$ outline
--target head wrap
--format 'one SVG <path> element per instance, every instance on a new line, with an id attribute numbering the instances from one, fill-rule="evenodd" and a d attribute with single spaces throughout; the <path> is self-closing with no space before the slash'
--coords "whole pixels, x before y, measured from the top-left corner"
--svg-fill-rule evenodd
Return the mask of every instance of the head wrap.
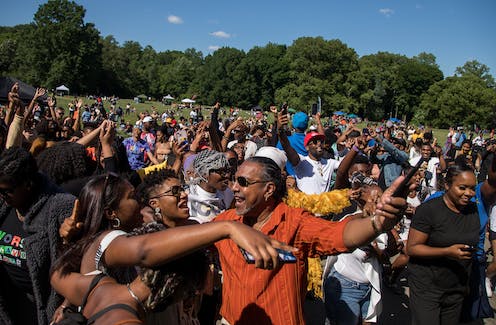
<path id="1" fill-rule="evenodd" d="M 198 153 L 195 158 L 193 162 L 193 167 L 197 175 L 204 180 L 208 179 L 209 172 L 212 170 L 224 168 L 229 166 L 226 156 L 222 153 L 214 150 L 203 150 Z"/>

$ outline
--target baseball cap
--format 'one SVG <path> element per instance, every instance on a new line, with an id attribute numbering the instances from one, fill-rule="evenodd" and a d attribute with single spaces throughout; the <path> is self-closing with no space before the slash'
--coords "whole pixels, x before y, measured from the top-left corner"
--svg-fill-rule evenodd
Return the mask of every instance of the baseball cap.
<path id="1" fill-rule="evenodd" d="M 172 123 L 172 119 L 169 117 L 168 116 L 165 120 L 166 123 Z"/>
<path id="2" fill-rule="evenodd" d="M 306 130 L 308 126 L 308 121 L 309 119 L 307 114 L 303 112 L 298 112 L 293 116 L 292 121 L 292 126 L 297 129 L 304 130 Z"/>
<path id="3" fill-rule="evenodd" d="M 143 121 L 144 123 L 148 122 L 152 122 L 153 120 L 154 119 L 150 116 L 145 116 L 147 117 L 144 117 Z"/>
<path id="4" fill-rule="evenodd" d="M 322 141 L 326 140 L 325 139 L 325 135 L 323 134 L 321 134 L 315 131 L 311 131 L 305 135 L 304 142 L 304 146 L 307 146 L 308 142 L 309 142 L 314 139 L 318 139 Z"/>

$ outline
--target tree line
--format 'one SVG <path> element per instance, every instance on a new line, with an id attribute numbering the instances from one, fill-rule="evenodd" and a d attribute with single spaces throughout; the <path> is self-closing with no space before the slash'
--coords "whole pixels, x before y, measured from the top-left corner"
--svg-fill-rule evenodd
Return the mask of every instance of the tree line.
<path id="1" fill-rule="evenodd" d="M 196 95 L 198 103 L 211 104 L 219 101 L 225 105 L 247 108 L 259 105 L 265 108 L 271 104 L 285 102 L 296 109 L 307 111 L 321 97 L 323 114 L 339 110 L 374 120 L 395 117 L 444 129 L 454 123 L 469 126 L 476 125 L 483 128 L 496 128 L 496 84 L 486 65 L 476 61 L 468 61 L 458 68 L 453 76 L 445 77 L 436 62 L 436 57 L 430 53 L 421 53 L 411 58 L 398 54 L 383 52 L 359 57 L 354 49 L 337 39 L 327 40 L 321 37 L 299 37 L 290 46 L 271 43 L 253 48 L 246 52 L 227 46 L 207 55 L 193 48 L 182 51 L 157 52 L 150 46 L 142 47 L 137 41 L 127 41 L 120 45 L 113 36 L 102 37 L 93 23 L 85 22 L 85 8 L 69 0 L 50 0 L 38 7 L 31 23 L 12 27 L 0 27 L 0 75 L 15 77 L 34 85 L 51 89 L 65 83 L 76 94 L 105 94 L 128 98 L 142 93 L 159 99 L 168 93 L 180 98 Z"/>

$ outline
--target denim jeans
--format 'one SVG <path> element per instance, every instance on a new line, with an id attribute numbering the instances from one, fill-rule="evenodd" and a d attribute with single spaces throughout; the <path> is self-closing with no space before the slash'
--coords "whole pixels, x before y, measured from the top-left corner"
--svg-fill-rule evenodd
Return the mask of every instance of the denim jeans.
<path id="1" fill-rule="evenodd" d="M 371 285 L 350 280 L 342 275 L 333 268 L 331 272 L 324 283 L 325 301 L 325 307 L 327 316 L 331 324 L 343 324 L 350 325 L 361 324 L 361 320 L 366 317 L 369 305 L 371 292 Z"/>

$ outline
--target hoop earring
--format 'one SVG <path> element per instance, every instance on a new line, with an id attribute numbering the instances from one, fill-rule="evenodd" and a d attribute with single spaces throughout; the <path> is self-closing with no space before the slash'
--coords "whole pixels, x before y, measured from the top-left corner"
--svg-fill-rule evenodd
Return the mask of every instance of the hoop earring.
<path id="1" fill-rule="evenodd" d="M 155 216 L 157 221 L 158 221 L 162 220 L 161 209 L 158 207 L 156 207 L 154 211 Z"/>
<path id="2" fill-rule="evenodd" d="M 116 217 L 112 219 L 111 220 L 111 226 L 115 229 L 120 228 L 121 224 L 121 220 L 117 217 Z"/>

